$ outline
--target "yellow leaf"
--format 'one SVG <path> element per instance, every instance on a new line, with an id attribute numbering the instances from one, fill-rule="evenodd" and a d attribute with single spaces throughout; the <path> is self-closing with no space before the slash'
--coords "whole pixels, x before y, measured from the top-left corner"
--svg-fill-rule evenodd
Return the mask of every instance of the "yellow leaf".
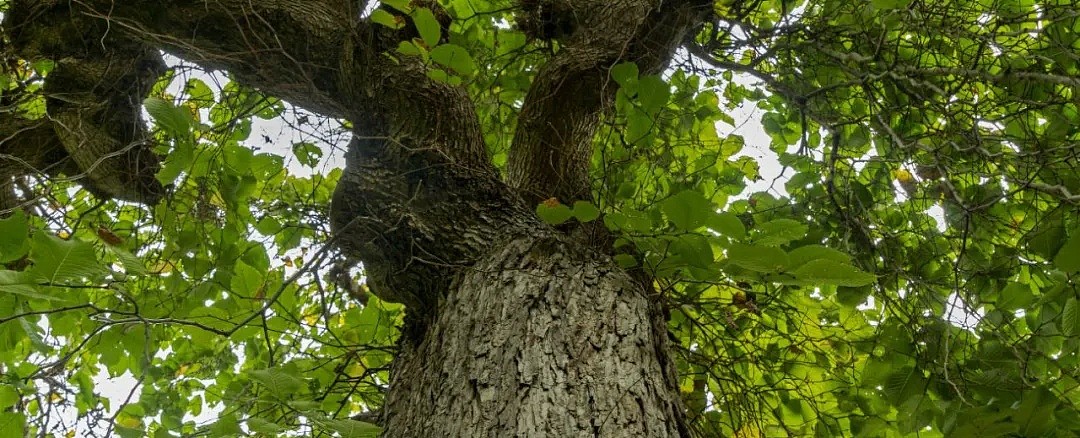
<path id="1" fill-rule="evenodd" d="M 759 429 L 754 425 L 750 424 L 746 424 L 741 427 L 735 434 L 734 436 L 738 438 L 756 438 L 764 436 Z"/>
<path id="2" fill-rule="evenodd" d="M 200 121 L 200 115 L 198 106 L 195 102 L 189 101 L 186 104 L 186 106 L 193 119 L 196 121 Z"/>
<path id="3" fill-rule="evenodd" d="M 159 260 L 155 262 L 151 268 L 151 272 L 159 274 L 167 273 L 173 271 L 174 265 L 170 261 L 166 260 Z"/>
<path id="4" fill-rule="evenodd" d="M 132 429 L 142 429 L 142 422 L 140 418 L 121 412 L 118 416 L 116 420 L 117 425 L 125 428 Z"/>
<path id="5" fill-rule="evenodd" d="M 356 362 L 352 362 L 347 368 L 345 372 L 350 377 L 356 378 L 364 375 L 366 368 L 361 364 Z"/>
<path id="6" fill-rule="evenodd" d="M 892 171 L 892 176 L 898 181 L 902 184 L 913 182 L 914 180 L 912 173 L 904 169 L 897 169 Z"/>

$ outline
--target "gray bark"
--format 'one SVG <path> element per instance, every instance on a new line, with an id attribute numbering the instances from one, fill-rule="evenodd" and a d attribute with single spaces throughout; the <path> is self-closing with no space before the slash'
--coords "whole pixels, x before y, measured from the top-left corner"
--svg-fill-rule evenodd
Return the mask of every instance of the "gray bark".
<path id="1" fill-rule="evenodd" d="M 407 345 L 398 359 L 387 400 L 387 437 L 443 436 L 470 437 L 668 437 L 685 434 L 673 372 L 665 355 L 666 337 L 662 322 L 653 316 L 657 299 L 604 257 L 558 236 L 550 235 L 513 237 L 480 259 L 454 283 L 436 319 L 419 345 Z"/>

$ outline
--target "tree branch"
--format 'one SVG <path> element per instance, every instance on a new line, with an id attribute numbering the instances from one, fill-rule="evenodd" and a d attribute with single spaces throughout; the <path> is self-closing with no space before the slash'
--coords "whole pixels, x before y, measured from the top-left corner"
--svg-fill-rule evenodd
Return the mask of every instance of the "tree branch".
<path id="1" fill-rule="evenodd" d="M 73 0 L 73 7 L 76 14 L 107 23 L 107 34 L 100 36 L 104 45 L 112 34 L 125 34 L 208 68 L 226 70 L 237 80 L 312 111 L 334 117 L 346 117 L 347 97 L 340 94 L 342 60 L 348 59 L 346 50 L 354 45 L 351 40 L 357 32 L 359 11 L 355 10 L 356 3 L 348 0 L 264 0 L 167 1 L 133 0 L 121 2 L 110 0 Z"/>
<path id="2" fill-rule="evenodd" d="M 711 10 L 711 2 L 703 0 L 624 0 L 618 1 L 593 0 L 574 2 L 565 13 L 573 15 L 577 24 L 558 53 L 538 73 L 526 97 L 508 160 L 508 180 L 511 185 L 522 190 L 528 201 L 538 202 L 553 196 L 564 202 L 592 198 L 589 174 L 593 138 L 601 119 L 610 106 L 616 87 L 609 77 L 609 68 L 620 62 L 635 62 L 643 74 L 656 74 L 666 67 L 677 46 L 693 28 L 700 25 Z"/>

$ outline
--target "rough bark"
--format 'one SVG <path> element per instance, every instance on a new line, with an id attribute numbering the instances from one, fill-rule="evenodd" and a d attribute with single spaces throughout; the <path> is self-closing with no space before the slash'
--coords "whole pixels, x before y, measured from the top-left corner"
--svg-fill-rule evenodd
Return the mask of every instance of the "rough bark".
<path id="1" fill-rule="evenodd" d="M 402 351 L 388 398 L 387 436 L 536 437 L 652 437 L 681 436 L 682 412 L 673 386 L 674 376 L 663 353 L 666 340 L 661 322 L 651 316 L 656 300 L 627 275 L 600 256 L 558 236 L 541 231 L 538 236 L 519 236 L 499 245 L 456 280 L 436 320 L 421 343 Z M 407 405 L 407 410 L 392 408 Z"/>
<path id="2" fill-rule="evenodd" d="M 540 72 L 527 98 L 511 151 L 509 184 L 501 180 L 489 160 L 471 99 L 463 89 L 429 79 L 418 58 L 386 56 L 411 30 L 394 31 L 358 19 L 360 3 L 343 0 L 220 0 L 208 1 L 16 0 L 12 8 L 32 6 L 49 14 L 50 22 L 27 21 L 52 31 L 80 28 L 82 38 L 104 42 L 105 50 L 86 50 L 82 64 L 100 62 L 144 46 L 160 48 L 211 68 L 229 70 L 235 79 L 316 112 L 349 119 L 356 126 L 345 169 L 333 199 L 331 220 L 340 248 L 363 261 L 371 291 L 382 298 L 407 304 L 410 318 L 384 406 L 388 436 L 677 436 L 685 434 L 677 386 L 666 352 L 664 324 L 651 291 L 614 266 L 606 255 L 541 223 L 532 212 L 537 200 L 553 196 L 566 201 L 588 198 L 588 171 L 592 137 L 614 89 L 606 70 L 621 61 L 638 62 L 644 72 L 657 71 L 667 63 L 677 43 L 708 13 L 710 2 L 698 0 L 643 0 L 559 2 L 574 21 L 560 35 L 566 46 Z M 412 3 L 438 9 L 433 0 Z"/>

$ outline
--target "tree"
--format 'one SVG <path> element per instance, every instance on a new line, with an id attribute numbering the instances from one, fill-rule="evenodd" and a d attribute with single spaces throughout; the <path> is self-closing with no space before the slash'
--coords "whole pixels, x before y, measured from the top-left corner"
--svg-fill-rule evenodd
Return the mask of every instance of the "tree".
<path id="1" fill-rule="evenodd" d="M 1080 270 L 1080 113 L 1077 109 L 1080 16 L 1068 2 L 779 1 L 633 0 L 192 1 L 14 0 L 2 2 L 4 63 L 0 122 L 0 354 L 0 430 L 61 434 L 69 430 L 130 436 L 322 434 L 408 436 L 1044 435 L 1079 430 Z M 302 128 L 320 116 L 341 122 L 350 135 L 343 168 L 301 177 L 282 155 L 253 147 L 252 118 L 282 118 L 287 103 L 314 112 L 290 118 Z M 744 102 L 762 109 L 761 125 L 785 174 L 784 191 L 740 193 L 763 173 L 738 134 L 718 134 Z M 101 373 L 133 376 L 136 384 L 119 407 L 101 397 Z M 301 140 L 288 155 L 313 169 L 334 145 Z M 228 84 L 211 88 L 203 76 L 187 76 L 188 63 L 228 74 Z M 207 407 L 219 410 L 206 425 L 193 419 Z M 161 51 L 185 60 L 169 67 Z"/>

